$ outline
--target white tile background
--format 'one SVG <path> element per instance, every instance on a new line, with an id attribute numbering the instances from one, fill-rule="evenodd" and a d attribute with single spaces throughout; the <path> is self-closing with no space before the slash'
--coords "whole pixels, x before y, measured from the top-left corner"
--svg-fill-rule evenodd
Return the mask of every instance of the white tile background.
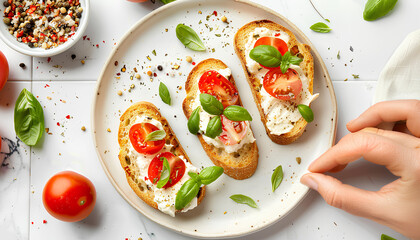
<path id="1" fill-rule="evenodd" d="M 106 177 L 99 163 L 92 144 L 90 128 L 90 115 L 91 101 L 96 79 L 113 46 L 132 24 L 160 5 L 149 2 L 142 4 L 131 3 L 124 0 L 91 0 L 92 12 L 86 35 L 90 40 L 81 40 L 72 48 L 62 54 L 52 57 L 50 62 L 45 58 L 33 58 L 16 53 L 0 41 L 0 49 L 8 58 L 10 69 L 10 80 L 0 94 L 0 136 L 2 136 L 1 159 L 10 151 L 7 138 L 16 143 L 13 122 L 14 102 L 22 88 L 26 88 L 32 91 L 44 107 L 45 123 L 53 135 L 45 135 L 42 146 L 30 148 L 21 143 L 17 149 L 21 154 L 13 154 L 5 161 L 0 169 L 0 225 L 1 239 L 136 239 L 185 239 L 185 237 L 167 230 L 145 218 L 129 206 L 116 192 Z M 420 2 L 413 0 L 399 1 L 394 12 L 387 17 L 375 22 L 366 22 L 361 18 L 365 1 L 345 0 L 313 0 L 323 16 L 331 20 L 332 33 L 321 34 L 310 31 L 309 26 L 321 20 L 307 0 L 253 0 L 282 14 L 298 26 L 311 40 L 324 59 L 334 83 L 338 104 L 339 115 L 337 140 L 346 134 L 345 123 L 362 113 L 371 103 L 379 73 L 394 50 L 408 33 L 420 27 L 418 16 Z M 365 219 L 355 217 L 329 206 L 315 193 L 311 192 L 297 208 L 283 220 L 260 232 L 240 239 L 379 239 L 382 232 L 399 239 L 406 239 L 392 230 Z M 97 205 L 91 216 L 79 223 L 64 223 L 51 218 L 43 208 L 41 198 L 42 189 L 49 176 L 66 169 L 75 170 L 90 178 L 96 187 L 98 195 Z M 347 170 L 337 175 L 344 182 L 367 189 L 375 190 L 394 178 L 384 168 L 363 162 L 350 165 Z M 19 63 L 25 63 L 26 69 L 19 68 Z M 352 74 L 360 75 L 360 79 L 353 79 Z M 83 126 L 88 127 L 86 132 L 79 130 Z M 76 59 L 71 59 L 72 54 L 77 55 Z M 350 52 L 350 45 L 355 50 Z M 338 50 L 341 58 L 337 59 Z M 87 63 L 81 64 L 82 58 Z M 110 12 L 112 17 L 106 17 Z"/>

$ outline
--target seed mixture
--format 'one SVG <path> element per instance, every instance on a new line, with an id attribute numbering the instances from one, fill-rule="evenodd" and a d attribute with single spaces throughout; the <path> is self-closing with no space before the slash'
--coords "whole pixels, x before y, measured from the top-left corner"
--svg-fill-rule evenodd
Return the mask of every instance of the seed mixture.
<path id="1" fill-rule="evenodd" d="M 79 25 L 83 10 L 80 4 L 79 0 L 6 0 L 2 3 L 5 8 L 3 22 L 8 28 L 10 34 L 16 37 L 17 41 L 25 43 L 31 48 L 36 47 L 46 49 L 56 47 L 64 43 L 75 34 Z"/>

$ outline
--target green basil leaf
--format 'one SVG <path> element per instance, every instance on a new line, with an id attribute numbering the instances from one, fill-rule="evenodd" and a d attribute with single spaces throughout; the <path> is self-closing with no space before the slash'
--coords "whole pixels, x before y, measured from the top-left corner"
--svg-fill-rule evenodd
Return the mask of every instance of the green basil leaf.
<path id="1" fill-rule="evenodd" d="M 206 48 L 201 40 L 195 31 L 191 28 L 183 24 L 178 24 L 176 28 L 176 34 L 178 39 L 187 47 L 192 50 L 197 51 L 204 51 L 207 49 Z"/>
<path id="2" fill-rule="evenodd" d="M 160 178 L 157 184 L 157 188 L 161 188 L 166 185 L 170 178 L 170 171 L 171 171 L 169 163 L 167 159 L 168 158 L 162 157 L 161 156 L 160 160 L 163 161 L 163 165 L 161 173 Z"/>
<path id="3" fill-rule="evenodd" d="M 199 115 L 200 109 L 200 107 L 197 107 L 192 113 L 189 119 L 188 120 L 187 125 L 189 132 L 195 135 L 199 132 L 200 114 Z"/>
<path id="4" fill-rule="evenodd" d="M 385 234 L 382 234 L 381 236 L 381 240 L 396 240 L 396 239 Z"/>
<path id="5" fill-rule="evenodd" d="M 216 180 L 223 174 L 224 170 L 222 167 L 214 166 L 210 167 L 208 167 L 203 169 L 198 176 L 201 181 L 204 185 L 206 185 L 210 184 Z"/>
<path id="6" fill-rule="evenodd" d="M 220 116 L 214 116 L 209 122 L 207 126 L 205 135 L 213 139 L 220 135 L 222 132 L 222 125 Z"/>
<path id="7" fill-rule="evenodd" d="M 193 179 L 189 179 L 182 185 L 176 196 L 175 203 L 175 209 L 180 210 L 187 206 L 197 195 L 200 189 L 200 184 L 199 184 Z"/>
<path id="8" fill-rule="evenodd" d="M 368 21 L 372 21 L 382 17 L 388 14 L 395 6 L 398 0 L 368 0 L 365 6 L 364 13 L 363 11 L 363 16 L 364 20 Z"/>
<path id="9" fill-rule="evenodd" d="M 280 68 L 283 74 L 286 73 L 290 66 L 291 53 L 288 51 L 283 55 L 281 63 Z"/>
<path id="10" fill-rule="evenodd" d="M 300 64 L 303 60 L 303 59 L 296 56 L 291 56 L 289 61 L 291 64 L 299 66 Z"/>
<path id="11" fill-rule="evenodd" d="M 188 174 L 191 178 L 192 179 L 195 181 L 201 186 L 202 183 L 200 178 L 198 174 L 194 172 L 188 172 Z"/>
<path id="12" fill-rule="evenodd" d="M 157 130 L 155 131 L 154 131 L 148 134 L 145 139 L 144 142 L 151 141 L 156 141 L 163 140 L 166 136 L 166 132 L 163 130 Z"/>
<path id="13" fill-rule="evenodd" d="M 159 95 L 162 101 L 167 104 L 170 105 L 171 105 L 171 97 L 169 91 L 167 87 L 164 83 L 160 82 L 159 89 Z"/>
<path id="14" fill-rule="evenodd" d="M 242 204 L 246 204 L 251 207 L 253 208 L 257 208 L 258 207 L 254 200 L 251 198 L 247 196 L 241 194 L 238 194 L 230 196 L 231 199 L 236 202 Z"/>
<path id="15" fill-rule="evenodd" d="M 323 33 L 327 33 L 331 31 L 332 30 L 327 24 L 320 22 L 314 24 L 309 28 L 312 30 L 316 32 Z"/>
<path id="16" fill-rule="evenodd" d="M 235 105 L 231 105 L 231 106 L 226 107 L 224 111 L 223 110 L 223 115 L 227 118 L 232 121 L 252 121 L 252 118 L 248 111 L 244 108 L 240 106 Z"/>
<path id="17" fill-rule="evenodd" d="M 314 115 L 312 109 L 308 106 L 303 104 L 299 104 L 298 107 L 298 109 L 303 118 L 309 123 L 313 121 L 314 119 Z"/>
<path id="18" fill-rule="evenodd" d="M 281 165 L 279 165 L 274 171 L 271 178 L 272 188 L 273 193 L 279 186 L 281 183 L 283 179 L 283 170 Z"/>
<path id="19" fill-rule="evenodd" d="M 282 59 L 282 56 L 280 52 L 275 47 L 268 45 L 259 45 L 251 50 L 250 54 L 250 58 L 262 65 L 266 67 L 275 68 L 275 67 L 279 67 Z"/>
<path id="20" fill-rule="evenodd" d="M 14 126 L 16 134 L 25 144 L 29 146 L 33 146 L 37 144 L 41 138 L 43 134 L 44 130 L 44 116 L 42 107 L 38 101 L 32 94 L 32 93 L 25 89 L 23 89 L 18 97 L 16 101 L 14 112 Z"/>
<path id="21" fill-rule="evenodd" d="M 161 0 L 162 3 L 167 4 L 175 1 L 176 0 Z"/>
<path id="22" fill-rule="evenodd" d="M 215 97 L 209 94 L 200 94 L 200 101 L 201 105 L 206 112 L 213 115 L 221 115 L 223 112 L 224 108 L 222 103 Z"/>

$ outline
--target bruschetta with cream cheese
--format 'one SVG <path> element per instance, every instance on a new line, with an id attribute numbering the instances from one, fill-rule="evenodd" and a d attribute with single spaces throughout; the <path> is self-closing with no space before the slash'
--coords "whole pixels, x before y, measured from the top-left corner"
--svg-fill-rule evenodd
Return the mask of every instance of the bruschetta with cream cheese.
<path id="1" fill-rule="evenodd" d="M 127 180 L 130 186 L 142 200 L 152 207 L 172 216 L 179 212 L 185 212 L 194 208 L 200 203 L 205 195 L 205 186 L 201 187 L 196 196 L 188 205 L 181 210 L 176 210 L 175 205 L 176 196 L 182 185 L 192 177 L 188 176 L 190 172 L 199 173 L 199 169 L 193 166 L 188 157 L 165 118 L 160 113 L 158 109 L 152 104 L 148 102 L 140 102 L 129 107 L 121 117 L 118 135 L 118 140 L 120 147 L 119 160 L 126 174 Z M 169 168 L 169 173 L 167 173 L 167 181 L 161 184 L 160 179 L 165 163 Z"/>
<path id="2" fill-rule="evenodd" d="M 292 32 L 286 28 L 278 24 L 268 20 L 262 20 L 249 23 L 239 29 L 234 38 L 234 43 L 235 51 L 241 62 L 250 87 L 253 93 L 254 99 L 257 104 L 260 113 L 261 119 L 268 135 L 273 142 L 280 144 L 290 144 L 299 138 L 303 133 L 307 124 L 298 109 L 298 105 L 310 106 L 311 102 L 317 98 L 318 94 L 313 94 L 314 65 L 309 46 L 298 42 L 296 38 Z M 276 56 L 272 49 L 280 53 L 279 59 L 288 60 L 287 64 L 279 63 L 273 66 L 281 65 L 281 67 L 269 67 L 265 66 L 260 62 L 265 62 L 271 66 Z M 256 54 L 267 54 L 268 58 L 263 58 L 267 56 L 259 56 Z M 259 47 L 258 51 L 252 50 Z M 275 47 L 270 49 L 267 46 Z M 264 45 L 266 48 L 260 47 Z"/>
<path id="3" fill-rule="evenodd" d="M 250 114 L 243 109 L 240 97 L 230 70 L 226 64 L 219 60 L 215 59 L 208 59 L 201 62 L 194 67 L 190 73 L 186 82 L 185 87 L 187 95 L 183 103 L 183 109 L 188 121 L 189 126 L 194 118 L 196 131 L 191 133 L 197 134 L 200 141 L 206 153 L 216 166 L 222 167 L 227 175 L 235 179 L 245 179 L 251 177 L 254 173 L 257 167 L 258 161 L 258 148 L 249 121 L 242 121 L 241 118 L 236 118 L 231 114 L 227 114 L 228 110 L 235 110 L 233 115 L 240 111 L 249 117 L 244 119 L 250 120 Z M 204 101 L 215 102 L 219 107 L 220 114 L 205 110 L 202 98 L 204 94 L 207 97 Z M 209 131 L 215 132 L 213 126 L 219 126 L 220 131 L 215 133 L 210 134 Z"/>

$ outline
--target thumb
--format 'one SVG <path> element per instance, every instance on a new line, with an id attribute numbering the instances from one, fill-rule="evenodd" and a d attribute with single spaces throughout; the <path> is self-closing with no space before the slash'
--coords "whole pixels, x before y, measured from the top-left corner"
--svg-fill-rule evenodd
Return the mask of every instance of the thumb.
<path id="1" fill-rule="evenodd" d="M 308 173 L 301 177 L 301 183 L 319 192 L 326 202 L 330 205 L 348 212 L 349 213 L 374 220 L 381 220 L 383 211 L 383 198 L 377 193 L 359 189 L 349 185 L 344 184 L 335 178 L 319 173 Z"/>

